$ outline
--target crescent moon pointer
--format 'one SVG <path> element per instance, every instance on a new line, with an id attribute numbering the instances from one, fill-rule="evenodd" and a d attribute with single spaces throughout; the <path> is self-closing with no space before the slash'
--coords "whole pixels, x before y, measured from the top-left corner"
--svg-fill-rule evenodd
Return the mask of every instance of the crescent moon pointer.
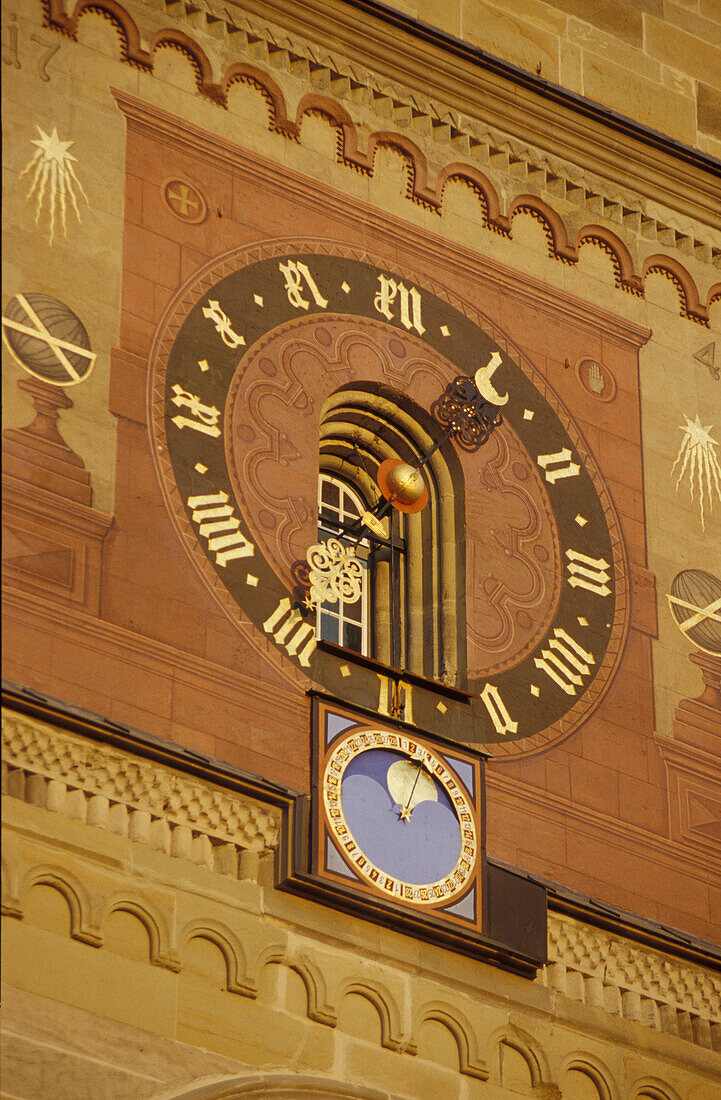
<path id="1" fill-rule="evenodd" d="M 422 801 L 438 801 L 438 794 L 433 779 L 421 770 L 419 762 L 408 760 L 394 762 L 388 769 L 386 779 L 388 790 L 395 803 L 411 811 Z"/>
<path id="2" fill-rule="evenodd" d="M 492 384 L 491 379 L 496 370 L 501 364 L 501 356 L 499 352 L 493 352 L 487 366 L 478 368 L 475 374 L 474 380 L 477 390 L 484 399 L 495 406 L 503 406 L 508 402 L 509 396 L 507 392 L 502 396 L 498 394 Z"/>

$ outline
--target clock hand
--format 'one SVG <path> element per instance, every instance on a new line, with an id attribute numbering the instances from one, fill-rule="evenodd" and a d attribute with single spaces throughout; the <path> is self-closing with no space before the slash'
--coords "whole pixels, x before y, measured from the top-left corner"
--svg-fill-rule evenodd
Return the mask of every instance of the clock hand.
<path id="1" fill-rule="evenodd" d="M 412 813 L 412 809 L 409 809 L 411 801 L 423 767 L 423 759 L 418 760 L 416 776 L 405 806 L 400 810 L 400 820 L 409 821 Z"/>
<path id="2" fill-rule="evenodd" d="M 489 381 L 502 360 L 499 353 L 494 353 L 486 367 L 479 368 L 473 381 L 465 376 L 458 376 L 435 403 L 431 411 L 437 421 L 445 430 L 433 445 L 413 465 L 389 460 L 382 464 L 378 476 L 385 475 L 385 481 L 378 480 L 384 496 L 372 509 L 364 511 L 349 531 L 361 530 L 365 525 L 376 537 L 383 537 L 384 533 L 380 520 L 394 507 L 401 511 L 422 510 L 429 499 L 420 473 L 437 451 L 452 437 L 465 450 L 476 451 L 501 423 L 500 406 L 508 402 L 508 394 L 500 396 Z M 393 469 L 384 469 L 388 464 L 395 469 L 395 476 Z M 403 507 L 417 503 L 417 507 Z"/>

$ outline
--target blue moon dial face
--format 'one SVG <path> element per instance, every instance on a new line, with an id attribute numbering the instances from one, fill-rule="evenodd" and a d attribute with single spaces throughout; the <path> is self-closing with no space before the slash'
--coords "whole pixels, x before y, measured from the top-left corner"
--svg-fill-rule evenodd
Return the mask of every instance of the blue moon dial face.
<path id="1" fill-rule="evenodd" d="M 433 903 L 447 900 L 465 889 L 476 860 L 476 832 L 473 812 L 461 783 L 452 775 L 441 758 L 406 736 L 386 731 L 369 731 L 346 738 L 334 750 L 326 767 L 323 786 L 327 818 L 334 838 L 356 872 L 384 893 L 416 902 Z"/>
<path id="2" fill-rule="evenodd" d="M 341 787 L 341 807 L 349 828 L 360 848 L 374 865 L 387 874 L 417 885 L 432 883 L 444 878 L 454 869 L 461 851 L 461 835 L 460 824 L 448 797 L 438 782 L 426 772 L 422 761 L 416 763 L 400 754 L 383 750 L 370 750 L 355 759 L 346 771 Z"/>

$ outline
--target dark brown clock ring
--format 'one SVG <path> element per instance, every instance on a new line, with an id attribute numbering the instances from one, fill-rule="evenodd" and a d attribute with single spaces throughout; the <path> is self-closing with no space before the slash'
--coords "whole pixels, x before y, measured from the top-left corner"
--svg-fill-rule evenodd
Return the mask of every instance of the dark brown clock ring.
<path id="1" fill-rule="evenodd" d="M 312 542 L 314 452 L 293 445 L 293 426 L 317 422 L 326 399 L 346 384 L 391 385 L 378 360 L 365 359 L 361 368 L 324 350 L 342 345 L 344 331 L 370 346 L 405 349 L 406 361 L 424 361 L 423 373 L 409 376 L 396 367 L 397 385 L 437 419 L 433 403 L 455 379 L 481 380 L 490 420 L 504 419 L 479 449 L 456 448 L 464 469 L 468 538 L 477 540 L 476 559 L 486 573 L 494 559 L 499 580 L 467 577 L 467 595 L 470 704 L 445 698 L 431 688 L 413 686 L 413 716 L 417 726 L 463 742 L 493 744 L 500 755 L 535 752 L 568 735 L 593 711 L 608 687 L 621 656 L 629 623 L 628 566 L 614 506 L 586 440 L 546 378 L 490 319 L 440 285 L 338 242 L 278 240 L 230 252 L 197 272 L 173 300 L 158 329 L 151 354 L 149 393 L 154 457 L 168 508 L 192 562 L 221 607 L 264 655 L 271 641 L 283 658 L 278 669 L 296 686 L 306 677 L 334 695 L 366 707 L 378 707 L 380 673 L 315 643 L 312 625 L 292 603 L 290 568 Z M 484 587 L 507 584 L 512 572 L 522 562 L 546 583 L 545 604 L 529 625 L 514 626 L 513 642 L 474 642 L 473 599 L 484 597 Z M 535 558 L 524 549 L 532 531 L 505 557 L 492 540 L 494 517 L 487 500 L 528 502 L 546 533 Z M 284 365 L 277 352 L 290 341 L 299 342 L 328 368 L 307 370 L 297 357 Z M 388 304 L 378 291 L 392 284 L 407 291 L 403 316 L 399 296 L 383 316 L 374 301 Z M 285 402 L 270 451 L 265 416 L 281 396 Z M 255 472 L 263 461 L 276 479 L 272 484 Z M 403 669 L 388 670 L 388 679 L 402 680 Z M 298 515 L 305 515 L 309 534 L 299 530 Z M 289 552 L 273 550 L 287 537 Z"/>

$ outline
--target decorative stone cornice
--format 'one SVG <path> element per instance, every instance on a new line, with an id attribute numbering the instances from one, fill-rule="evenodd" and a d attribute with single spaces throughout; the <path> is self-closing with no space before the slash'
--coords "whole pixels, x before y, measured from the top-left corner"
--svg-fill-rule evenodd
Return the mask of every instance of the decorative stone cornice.
<path id="1" fill-rule="evenodd" d="M 228 5 L 231 11 L 245 10 L 255 19 L 272 20 L 283 36 L 296 35 L 312 42 L 333 42 L 333 58 L 346 53 L 354 58 L 354 69 L 365 66 L 398 95 L 431 96 L 437 115 L 463 133 L 465 120 L 477 118 L 481 108 L 486 123 L 563 161 L 596 173 L 609 182 L 626 178 L 629 163 L 633 165 L 635 191 L 674 209 L 682 202 L 691 216 L 718 227 L 718 182 L 709 157 L 704 167 L 690 165 L 695 152 L 687 148 L 685 159 L 668 151 L 657 148 L 650 132 L 623 133 L 622 120 L 589 101 L 573 96 L 487 55 L 482 66 L 471 55 L 479 53 L 465 44 L 408 19 L 401 12 L 381 11 L 381 5 L 333 0 L 305 0 L 301 6 L 293 0 L 242 0 Z"/>
<path id="2" fill-rule="evenodd" d="M 706 1048 L 721 1050 L 721 975 L 676 959 L 603 930 L 591 927 L 564 915 L 552 912 L 549 916 L 549 962 L 538 980 L 567 997 L 600 1008 L 609 1013 L 682 1038 Z"/>
<path id="3" fill-rule="evenodd" d="M 644 149 L 667 147 L 669 158 L 697 164 L 702 174 L 713 175 L 712 159 L 562 89 L 390 9 L 366 2 L 307 0 L 301 7 L 290 0 L 232 0 L 226 4 L 197 0 L 139 0 L 150 8 L 163 9 L 179 22 L 245 49 L 250 57 L 307 78 L 320 90 L 329 90 L 337 98 L 358 104 L 369 99 L 388 117 L 404 122 L 465 154 L 488 141 L 501 146 L 511 134 L 520 137 L 519 124 L 526 122 L 527 140 L 517 141 L 513 159 L 553 157 L 559 158 L 557 167 L 568 168 L 569 145 L 575 136 L 580 145 L 578 152 L 589 154 L 590 137 L 584 144 L 582 124 L 575 135 L 563 132 L 575 115 L 600 132 L 594 140 L 599 146 L 607 129 L 606 159 L 620 154 L 612 132 L 633 133 Z M 476 132 L 474 123 L 481 101 L 489 122 L 495 113 L 511 124 L 487 133 Z M 619 183 L 629 162 L 627 157 L 608 178 L 622 195 Z M 455 94 L 444 101 L 437 100 L 438 88 L 445 86 Z M 535 119 L 525 120 L 523 112 L 532 112 L 535 104 Z M 583 168 L 583 155 L 571 159 Z M 554 125 L 538 125 L 552 117 Z M 713 183 L 701 187 L 714 192 Z M 422 56 L 426 64 L 412 63 Z M 432 72 L 432 84 L 424 77 Z M 435 64 L 427 61 L 435 53 Z M 545 102 L 551 113 L 542 111 Z M 677 201 L 689 198 L 678 194 Z"/>
<path id="4" fill-rule="evenodd" d="M 6 796 L 107 831 L 232 877 L 254 877 L 254 860 L 278 846 L 281 810 L 107 744 L 61 730 L 32 716 L 8 710 L 3 713 L 3 791 Z M 549 962 L 536 980 L 559 996 L 709 1050 L 721 1051 L 721 974 L 554 911 L 549 917 Z M 25 876 L 20 894 L 7 893 L 2 912 L 17 919 L 24 919 L 23 890 L 40 881 L 60 890 L 72 902 L 73 937 L 97 947 L 104 943 L 96 914 L 110 910 L 106 902 L 89 908 L 84 885 L 45 865 Z M 188 928 L 187 936 L 202 935 L 220 944 L 229 962 L 229 990 L 255 997 L 257 974 L 249 975 L 239 947 L 233 954 L 233 934 L 206 921 Z M 153 933 L 151 961 L 174 971 L 180 967 L 177 945 L 169 942 L 169 919 L 148 914 L 145 897 L 135 905 L 123 900 L 122 907 L 138 915 Z M 300 957 L 292 962 L 310 992 L 308 1017 L 334 1027 L 337 1013 L 326 1005 L 325 985 Z M 476 1059 L 460 1072 L 485 1078 Z M 257 965 L 287 958 L 275 951 L 265 953 Z M 389 1048 L 415 1050 L 406 1040 Z M 437 1012 L 425 1012 L 423 1018 L 440 1018 Z"/>
<path id="5" fill-rule="evenodd" d="M 612 258 L 616 286 L 642 296 L 646 277 L 660 273 L 672 281 L 679 293 L 681 315 L 707 326 L 709 304 L 721 297 L 721 284 L 710 287 L 703 301 L 693 276 L 677 258 L 652 251 L 659 246 L 685 254 L 692 263 L 721 265 L 718 233 L 697 225 L 717 226 L 721 191 L 713 174 L 666 156 L 652 167 L 657 176 L 665 164 L 668 177 L 663 186 L 645 188 L 644 164 L 661 153 L 646 144 L 623 150 L 620 138 L 603 146 L 599 126 L 586 120 L 572 142 L 557 115 L 534 121 L 524 95 L 508 97 L 510 86 L 502 93 L 497 80 L 487 87 L 469 72 L 454 72 L 454 93 L 443 106 L 402 82 L 411 75 L 397 64 L 390 80 L 386 56 L 364 58 L 379 63 L 375 71 L 313 45 L 299 33 L 314 31 L 323 39 L 328 5 L 304 4 L 290 10 L 279 0 L 248 16 L 238 8 L 161 0 L 162 7 L 147 0 L 132 4 L 134 16 L 115 0 L 78 0 L 71 16 L 63 9 L 63 0 L 46 0 L 46 25 L 76 39 L 79 20 L 86 11 L 105 16 L 119 32 L 123 61 L 152 73 L 157 50 L 170 47 L 184 55 L 191 66 L 200 95 L 224 107 L 234 83 L 250 84 L 264 96 L 270 109 L 269 129 L 293 141 L 299 141 L 303 117 L 322 116 L 336 131 L 336 161 L 372 177 L 378 147 L 394 148 L 408 164 L 408 199 L 440 215 L 445 188 L 452 182 L 466 186 L 479 199 L 479 224 L 504 236 L 511 236 L 514 215 L 530 214 L 544 226 L 551 256 L 565 263 L 577 263 L 581 246 L 593 243 Z M 359 56 L 379 40 L 371 35 L 354 40 L 346 34 L 348 49 Z M 332 3 L 333 17 L 347 31 L 353 21 L 347 7 Z M 618 186 L 632 160 L 637 192 Z M 498 128 L 493 106 L 506 100 L 505 128 Z M 291 29 L 282 31 L 266 21 L 275 11 Z M 445 88 L 441 64 L 433 68 L 435 90 Z M 167 24 L 168 16 L 192 28 L 192 34 Z M 543 136 L 554 139 L 542 149 L 538 143 Z M 552 147 L 558 134 L 566 135 L 557 149 Z M 478 104 L 482 101 L 484 121 L 478 122 Z M 405 59 L 400 37 L 396 57 Z M 613 164 L 598 158 L 601 147 Z M 668 216 L 653 207 L 662 203 Z"/>
<path id="6" fill-rule="evenodd" d="M 5 710 L 2 719 L 3 792 L 32 804 L 150 845 L 171 855 L 187 858 L 225 873 L 238 874 L 239 855 L 244 851 L 261 854 L 274 850 L 278 842 L 281 811 L 122 750 L 61 731 L 34 718 Z"/>

